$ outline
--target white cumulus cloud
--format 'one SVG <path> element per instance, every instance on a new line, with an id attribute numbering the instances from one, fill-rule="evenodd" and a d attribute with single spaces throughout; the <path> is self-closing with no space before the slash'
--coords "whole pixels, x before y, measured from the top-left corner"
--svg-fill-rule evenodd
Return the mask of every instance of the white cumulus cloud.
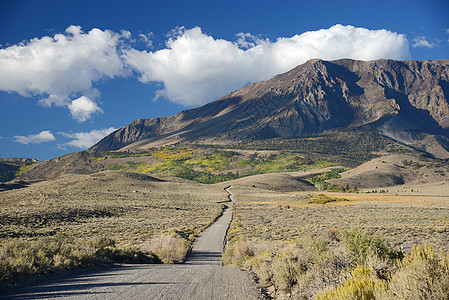
<path id="1" fill-rule="evenodd" d="M 59 146 L 62 147 L 66 146 L 75 147 L 81 149 L 86 149 L 92 146 L 103 138 L 111 133 L 117 129 L 111 127 L 109 128 L 96 130 L 92 130 L 89 132 L 77 132 L 73 133 L 73 132 L 68 133 L 64 132 L 58 132 L 63 136 L 72 139 L 71 141 Z"/>
<path id="2" fill-rule="evenodd" d="M 35 144 L 49 142 L 54 141 L 56 140 L 53 134 L 49 131 L 43 131 L 39 133 L 34 135 L 22 136 L 14 136 L 14 140 L 19 143 L 27 145 L 30 144 Z"/>
<path id="3" fill-rule="evenodd" d="M 68 107 L 73 118 L 79 121 L 79 122 L 83 122 L 91 118 L 92 114 L 97 113 L 103 113 L 103 110 L 93 101 L 87 97 L 83 96 L 73 101 L 68 105 Z"/>
<path id="4" fill-rule="evenodd" d="M 436 45 L 430 42 L 429 42 L 425 36 L 420 36 L 413 39 L 412 47 L 416 48 L 417 47 L 423 47 L 430 48 L 430 49 L 434 47 Z"/>
<path id="5" fill-rule="evenodd" d="M 26 97 L 39 96 L 41 105 L 67 107 L 75 120 L 82 122 L 91 118 L 96 113 L 103 113 L 97 102 L 100 92 L 95 86 L 98 82 L 121 76 L 131 76 L 131 69 L 143 83 L 163 83 L 162 88 L 156 93 L 156 97 L 162 97 L 185 106 L 197 106 L 216 99 L 248 83 L 268 79 L 275 75 L 286 71 L 313 58 L 329 60 L 344 58 L 371 60 L 383 58 L 402 59 L 410 58 L 409 43 L 404 35 L 385 30 L 372 30 L 350 26 L 335 25 L 327 29 L 307 32 L 290 37 L 283 37 L 273 41 L 255 36 L 249 33 L 238 33 L 234 42 L 215 38 L 202 32 L 201 28 L 197 27 L 191 29 L 177 28 L 170 33 L 165 48 L 153 51 L 152 34 L 137 34 L 137 39 L 147 45 L 148 51 L 140 51 L 132 47 L 134 42 L 129 31 L 114 32 L 95 28 L 87 32 L 82 32 L 81 27 L 72 25 L 66 29 L 66 33 L 37 38 L 15 45 L 0 49 L 0 91 L 14 92 Z"/>
<path id="6" fill-rule="evenodd" d="M 119 34 L 107 30 L 103 31 L 95 28 L 86 33 L 82 32 L 81 27 L 72 25 L 66 29 L 65 34 L 57 34 L 52 37 L 46 36 L 21 43 L 0 50 L 0 90 L 8 92 L 15 92 L 26 97 L 34 95 L 41 97 L 40 104 L 47 106 L 68 106 L 73 98 L 78 98 L 82 95 L 92 97 L 99 95 L 99 91 L 92 87 L 94 83 L 104 79 L 125 75 L 125 71 L 118 47 L 122 39 L 126 39 L 130 33 L 124 31 Z"/>
<path id="7" fill-rule="evenodd" d="M 163 82 L 163 89 L 158 91 L 157 96 L 163 96 L 171 101 L 187 106 L 199 105 L 218 98 L 250 82 L 268 79 L 274 75 L 284 72 L 312 58 L 318 58 L 329 60 L 348 58 L 363 60 L 372 60 L 384 58 L 399 59 L 410 58 L 409 43 L 404 35 L 385 30 L 372 30 L 350 26 L 335 25 L 328 29 L 307 32 L 288 38 L 280 38 L 273 42 L 261 39 L 247 33 L 238 34 L 235 42 L 215 38 L 202 32 L 201 28 L 197 27 L 187 30 L 183 28 L 174 31 L 166 43 L 166 48 L 156 51 L 139 51 L 135 49 L 126 49 L 123 55 L 125 62 L 140 74 L 139 80 L 145 83 L 156 82 Z"/>

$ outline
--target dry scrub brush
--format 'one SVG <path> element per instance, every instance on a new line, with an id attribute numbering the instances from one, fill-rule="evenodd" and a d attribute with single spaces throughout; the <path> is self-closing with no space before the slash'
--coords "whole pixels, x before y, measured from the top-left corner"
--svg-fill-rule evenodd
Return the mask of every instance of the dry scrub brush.
<path id="1" fill-rule="evenodd" d="M 37 273 L 55 268 L 70 268 L 88 264 L 116 261 L 120 262 L 134 260 L 138 262 L 151 262 L 162 261 L 168 263 L 181 261 L 195 237 L 222 213 L 222 204 L 216 203 L 227 199 L 227 193 L 219 187 L 189 182 L 171 178 L 157 178 L 143 174 L 120 172 L 102 172 L 90 175 L 76 175 L 64 176 L 54 180 L 36 183 L 27 188 L 2 192 L 0 198 L 0 247 L 2 279 L 10 279 L 19 274 Z M 102 248 L 105 252 L 88 244 L 98 239 L 106 239 L 113 243 Z"/>
<path id="2" fill-rule="evenodd" d="M 404 257 L 402 252 L 392 248 L 382 237 L 372 235 L 360 229 L 353 228 L 337 233 L 333 232 L 313 237 L 306 235 L 301 238 L 288 242 L 248 241 L 238 240 L 227 246 L 224 257 L 226 263 L 237 265 L 255 272 L 259 279 L 259 283 L 266 288 L 276 297 L 280 296 L 295 299 L 371 299 L 447 299 L 449 295 L 449 253 L 442 251 L 438 252 L 426 244 L 422 246 L 415 246 L 412 252 Z"/>
<path id="3" fill-rule="evenodd" d="M 362 195 L 359 201 L 356 194 L 340 197 L 346 197 L 351 200 L 321 204 L 310 203 L 311 198 L 304 198 L 308 195 L 298 195 L 237 186 L 233 190 L 237 198 L 234 222 L 230 230 L 237 229 L 236 237 L 248 240 L 258 239 L 263 240 L 290 240 L 301 237 L 305 232 L 315 235 L 326 231 L 332 227 L 343 229 L 347 229 L 354 225 L 384 237 L 389 243 L 395 246 L 403 246 L 406 251 L 410 252 L 415 244 L 421 244 L 428 242 L 438 247 L 449 249 L 449 196 L 433 197 L 428 196 L 402 198 L 391 196 L 378 196 Z M 331 198 L 335 198 L 335 194 L 324 193 Z"/>
<path id="4" fill-rule="evenodd" d="M 427 197 L 391 200 L 378 198 L 346 201 L 337 203 L 315 204 L 303 196 L 235 186 L 233 190 L 236 196 L 234 219 L 228 232 L 228 243 L 224 257 L 225 263 L 237 265 L 255 272 L 261 285 L 267 288 L 272 295 L 300 299 L 312 299 L 319 295 L 324 299 L 448 299 L 448 253 L 435 251 L 424 243 L 434 244 L 438 248 L 449 249 L 449 216 L 448 197 Z M 410 254 L 404 257 L 400 245 Z M 352 224 L 357 224 L 358 229 L 351 229 Z"/>
<path id="5" fill-rule="evenodd" d="M 380 276 L 372 266 L 360 265 L 356 266 L 351 272 L 347 280 L 336 288 L 325 292 L 317 296 L 317 300 L 344 299 L 410 299 L 414 300 L 431 299 L 449 299 L 449 253 L 441 250 L 438 252 L 434 250 L 432 246 L 425 244 L 415 246 L 412 252 L 401 260 L 397 260 L 394 269 L 386 275 L 388 277 Z"/>
<path id="6" fill-rule="evenodd" d="M 142 249 L 146 249 L 149 252 L 156 254 L 159 259 L 164 263 L 169 264 L 181 262 L 185 257 L 190 247 L 190 243 L 186 240 L 182 238 L 175 236 L 162 236 L 151 241 L 148 245 L 144 245 Z"/>
<path id="7" fill-rule="evenodd" d="M 97 237 L 89 239 L 77 239 L 61 235 L 57 235 L 53 237 L 48 237 L 33 241 L 21 240 L 17 239 L 3 240 L 0 246 L 0 281 L 15 279 L 23 275 L 43 273 L 55 269 L 69 269 L 82 266 L 102 264 L 114 261 L 118 262 L 137 263 L 157 263 L 161 261 L 155 255 L 150 252 L 145 253 L 141 251 L 117 249 L 114 240 L 104 237 Z"/>

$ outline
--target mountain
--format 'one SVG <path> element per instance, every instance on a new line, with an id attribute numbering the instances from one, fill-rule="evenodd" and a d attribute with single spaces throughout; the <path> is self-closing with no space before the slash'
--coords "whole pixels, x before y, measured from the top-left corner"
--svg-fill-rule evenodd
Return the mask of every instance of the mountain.
<path id="1" fill-rule="evenodd" d="M 378 122 L 378 127 L 385 134 L 397 139 L 413 139 L 413 132 L 435 134 L 448 137 L 449 117 L 449 60 L 419 61 L 399 61 L 389 60 L 361 61 L 346 59 L 334 61 L 326 61 L 315 59 L 307 62 L 283 74 L 276 76 L 269 80 L 248 85 L 217 100 L 200 107 L 184 111 L 171 116 L 149 119 L 140 119 L 110 134 L 90 149 L 96 151 L 123 150 L 145 148 L 181 142 L 216 143 L 224 144 L 239 141 L 256 140 L 277 137 L 298 137 L 335 128 L 350 128 Z"/>
<path id="2" fill-rule="evenodd" d="M 99 151 L 147 149 L 163 145 L 180 143 L 215 144 L 230 144 L 220 148 L 248 150 L 273 150 L 267 157 L 286 151 L 301 158 L 310 155 L 312 159 L 321 158 L 351 167 L 370 160 L 376 153 L 411 153 L 449 159 L 449 60 L 429 61 L 396 61 L 392 60 L 362 61 L 346 59 L 335 61 L 312 60 L 272 79 L 248 85 L 215 101 L 194 109 L 187 110 L 168 117 L 138 120 L 116 131 L 103 139 L 88 151 L 74 153 L 36 164 L 24 172 L 20 179 L 30 181 L 54 178 L 64 174 L 87 174 L 103 170 L 123 170 L 152 172 L 154 165 L 163 163 L 158 156 L 143 152 L 143 156 L 134 153 L 97 153 Z M 184 164 L 181 158 L 160 172 L 189 179 L 195 174 L 207 178 L 224 176 L 219 172 L 231 172 L 236 178 L 252 170 L 238 165 L 214 171 L 205 171 L 198 165 Z M 215 153 L 204 149 L 197 154 L 197 160 Z M 250 154 L 244 154 L 243 161 L 251 160 Z M 195 151 L 199 148 L 192 145 Z"/>

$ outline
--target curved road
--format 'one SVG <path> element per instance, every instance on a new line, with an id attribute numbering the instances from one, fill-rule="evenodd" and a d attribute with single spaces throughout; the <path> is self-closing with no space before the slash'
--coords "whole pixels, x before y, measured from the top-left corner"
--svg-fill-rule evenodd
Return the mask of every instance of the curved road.
<path id="1" fill-rule="evenodd" d="M 0 298 L 19 299 L 143 299 L 262 299 L 262 295 L 258 291 L 254 282 L 247 273 L 237 268 L 222 266 L 222 251 L 224 246 L 226 233 L 232 218 L 232 209 L 227 205 L 221 217 L 202 233 L 193 246 L 190 254 L 184 264 L 172 265 L 136 265 L 126 264 L 103 268 L 98 267 L 62 273 L 61 278 L 57 278 L 57 273 L 51 278 L 37 278 L 0 291 Z M 227 189 L 230 201 L 235 201 L 234 194 Z"/>

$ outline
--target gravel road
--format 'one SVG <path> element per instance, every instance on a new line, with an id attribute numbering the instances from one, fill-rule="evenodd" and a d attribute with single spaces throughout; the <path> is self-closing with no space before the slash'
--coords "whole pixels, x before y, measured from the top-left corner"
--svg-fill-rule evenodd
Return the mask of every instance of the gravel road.
<path id="1" fill-rule="evenodd" d="M 191 253 L 184 264 L 172 265 L 139 265 L 123 264 L 105 268 L 98 267 L 81 270 L 76 270 L 54 274 L 49 278 L 40 277 L 18 283 L 17 286 L 0 289 L 0 298 L 17 299 L 165 299 L 256 299 L 262 298 L 254 282 L 246 272 L 234 267 L 222 266 L 221 258 L 225 235 L 232 217 L 232 211 L 230 207 L 226 207 L 222 216 L 201 235 L 194 244 Z M 230 199 L 234 200 L 232 192 L 227 190 L 230 195 Z"/>

